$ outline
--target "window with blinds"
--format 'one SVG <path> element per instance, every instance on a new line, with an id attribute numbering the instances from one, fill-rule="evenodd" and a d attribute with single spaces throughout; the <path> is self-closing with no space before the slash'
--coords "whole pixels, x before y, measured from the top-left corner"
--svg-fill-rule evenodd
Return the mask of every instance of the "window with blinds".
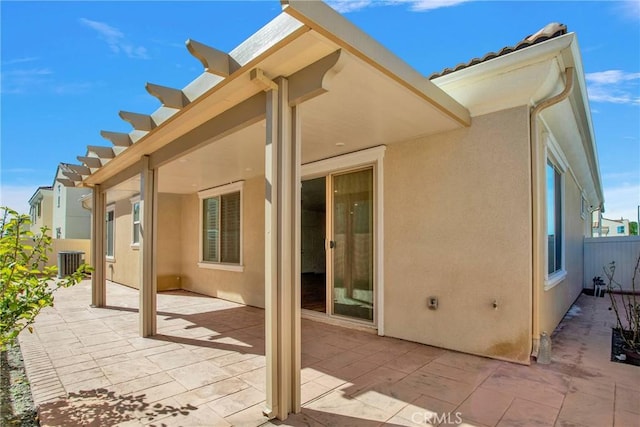
<path id="1" fill-rule="evenodd" d="M 106 240 L 105 248 L 105 252 L 106 257 L 110 258 L 114 258 L 115 240 L 115 213 L 113 207 L 108 207 L 106 212 L 105 219 L 106 224 L 105 228 Z"/>
<path id="2" fill-rule="evenodd" d="M 241 230 L 241 195 L 239 191 L 202 199 L 202 261 L 233 264 L 240 264 Z"/>
<path id="3" fill-rule="evenodd" d="M 132 203 L 132 245 L 139 245 L 140 241 L 140 202 L 135 199 Z"/>

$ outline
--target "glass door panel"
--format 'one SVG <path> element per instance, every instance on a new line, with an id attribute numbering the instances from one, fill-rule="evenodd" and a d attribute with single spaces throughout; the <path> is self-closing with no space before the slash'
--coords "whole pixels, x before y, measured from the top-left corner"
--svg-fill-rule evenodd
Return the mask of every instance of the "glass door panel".
<path id="1" fill-rule="evenodd" d="M 374 299 L 373 274 L 373 168 L 363 170 L 332 176 L 333 201 L 332 220 L 333 238 L 331 243 L 333 263 L 332 304 L 332 314 L 373 322 L 373 307 Z"/>

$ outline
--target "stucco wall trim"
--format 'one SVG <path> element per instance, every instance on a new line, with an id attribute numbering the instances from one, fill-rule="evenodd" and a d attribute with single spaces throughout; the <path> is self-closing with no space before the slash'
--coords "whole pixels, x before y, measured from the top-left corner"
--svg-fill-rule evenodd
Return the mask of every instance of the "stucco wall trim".
<path id="1" fill-rule="evenodd" d="M 207 269 L 227 271 L 238 272 L 244 272 L 244 265 L 226 264 L 219 263 L 203 262 L 202 261 L 197 263 L 198 267 L 201 268 Z"/>

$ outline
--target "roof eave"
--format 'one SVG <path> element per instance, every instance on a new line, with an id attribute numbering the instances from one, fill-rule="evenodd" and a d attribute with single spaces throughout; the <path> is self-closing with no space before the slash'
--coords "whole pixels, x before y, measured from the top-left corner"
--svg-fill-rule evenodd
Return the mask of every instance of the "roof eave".
<path id="1" fill-rule="evenodd" d="M 506 54 L 433 79 L 432 81 L 441 87 L 463 80 L 472 80 L 478 77 L 484 77 L 493 74 L 503 73 L 535 63 L 558 56 L 560 52 L 571 46 L 572 41 L 575 37 L 574 33 L 570 33 Z"/>
<path id="2" fill-rule="evenodd" d="M 583 140 L 583 149 L 589 163 L 593 186 L 597 199 L 593 201 L 601 206 L 604 202 L 604 198 L 598 161 L 595 139 L 581 57 L 575 33 L 568 33 L 508 54 L 494 58 L 431 80 L 439 86 L 445 88 L 455 86 L 458 82 L 467 84 L 485 78 L 502 74 L 544 61 L 557 58 L 564 67 L 574 67 L 577 79 L 577 83 L 572 95 L 576 102 L 576 106 L 585 113 L 577 115 L 584 132 L 586 140 Z"/>
<path id="3" fill-rule="evenodd" d="M 39 186 L 33 194 L 28 201 L 29 205 L 32 205 L 32 202 L 36 202 L 42 200 L 44 197 L 43 191 L 52 191 L 52 187 L 43 186 Z"/>
<path id="4" fill-rule="evenodd" d="M 599 207 L 604 208 L 604 194 L 601 179 L 595 136 L 592 120 L 590 107 L 581 55 L 577 39 L 574 35 L 569 47 L 562 52 L 562 55 L 565 66 L 574 66 L 577 79 L 576 89 L 574 92 L 574 99 L 580 103 L 584 115 L 580 117 L 583 128 L 587 131 L 585 135 L 588 140 L 583 140 L 583 144 L 584 150 L 590 164 L 590 169 L 596 193 L 599 200 L 597 200 Z"/>

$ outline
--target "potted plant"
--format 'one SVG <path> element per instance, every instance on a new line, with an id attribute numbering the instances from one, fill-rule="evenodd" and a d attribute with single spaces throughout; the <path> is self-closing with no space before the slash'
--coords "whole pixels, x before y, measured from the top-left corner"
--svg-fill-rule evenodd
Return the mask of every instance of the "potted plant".
<path id="1" fill-rule="evenodd" d="M 635 365 L 640 365 L 640 296 L 637 296 L 636 281 L 640 279 L 639 275 L 640 269 L 640 256 L 638 256 L 635 266 L 630 290 L 624 290 L 621 284 L 614 279 L 616 267 L 615 260 L 603 268 L 607 280 L 607 290 L 609 294 L 611 303 L 611 308 L 614 312 L 616 316 L 616 326 L 613 331 L 614 335 L 617 333 L 622 341 L 622 348 L 625 358 L 621 358 L 620 355 L 614 355 L 620 360 L 625 360 Z"/>

